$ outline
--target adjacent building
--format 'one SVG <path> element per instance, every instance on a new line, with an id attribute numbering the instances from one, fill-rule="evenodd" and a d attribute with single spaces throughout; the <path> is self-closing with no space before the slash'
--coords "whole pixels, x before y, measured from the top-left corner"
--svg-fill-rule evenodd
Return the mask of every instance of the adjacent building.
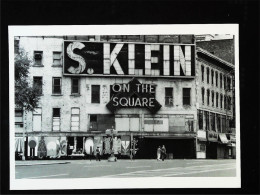
<path id="1" fill-rule="evenodd" d="M 231 95 L 223 86 L 232 85 L 227 74 L 234 69 L 233 65 L 217 57 L 202 49 L 196 48 L 194 36 L 190 35 L 140 35 L 142 36 L 106 36 L 16 37 L 15 43 L 18 49 L 22 48 L 27 51 L 32 60 L 29 77 L 30 85 L 38 85 L 41 89 L 39 106 L 32 112 L 25 112 L 20 108 L 15 109 L 15 120 L 16 152 L 20 152 L 22 148 L 23 133 L 25 133 L 25 153 L 28 158 L 82 157 L 94 154 L 97 147 L 101 148 L 103 157 L 109 156 L 112 152 L 120 158 L 128 158 L 132 153 L 137 158 L 155 158 L 158 146 L 166 145 L 168 158 L 224 158 L 224 149 L 219 149 L 226 141 L 227 137 L 223 138 L 228 133 L 227 122 L 233 116 L 230 99 Z M 217 135 L 217 141 L 222 140 L 221 144 L 215 144 L 216 140 L 212 141 Z M 216 151 L 220 155 L 215 155 Z"/>

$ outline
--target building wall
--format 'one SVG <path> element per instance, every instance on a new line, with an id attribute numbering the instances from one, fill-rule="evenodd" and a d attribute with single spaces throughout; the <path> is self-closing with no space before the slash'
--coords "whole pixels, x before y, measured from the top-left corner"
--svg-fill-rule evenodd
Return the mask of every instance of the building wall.
<path id="1" fill-rule="evenodd" d="M 128 83 L 131 78 L 117 77 L 80 77 L 80 95 L 71 95 L 71 76 L 63 76 L 62 71 L 62 66 L 53 66 L 53 52 L 56 51 L 62 52 L 63 37 L 57 37 L 49 38 L 45 37 L 20 37 L 20 46 L 26 50 L 30 58 L 33 59 L 34 51 L 43 51 L 42 66 L 36 66 L 32 65 L 30 69 L 29 80 L 32 85 L 33 76 L 40 76 L 43 80 L 43 91 L 39 105 L 42 109 L 42 114 L 41 123 L 43 132 L 52 132 L 52 108 L 61 108 L 61 132 L 71 132 L 71 107 L 80 107 L 80 132 L 88 132 L 90 127 L 89 119 L 91 114 L 102 114 L 107 115 L 112 113 L 105 107 L 110 97 L 110 85 L 117 83 Z M 188 127 L 180 126 L 180 123 L 187 126 L 187 120 L 196 120 L 197 116 L 195 94 L 195 80 L 190 78 L 184 79 L 141 78 L 137 79 L 142 83 L 149 84 L 156 83 L 156 100 L 163 106 L 156 114 L 152 116 L 147 109 L 134 108 L 122 109 L 118 110 L 114 115 L 131 115 L 135 114 L 139 115 L 140 126 L 138 130 L 147 129 L 147 125 L 145 125 L 145 118 L 151 119 L 156 118 L 166 118 L 164 123 L 171 132 L 183 132 L 187 130 Z M 52 82 L 53 77 L 61 77 L 62 81 L 61 95 L 52 95 Z M 92 85 L 100 85 L 100 103 L 91 103 L 91 89 Z M 173 106 L 171 107 L 165 106 L 165 87 L 173 87 Z M 183 106 L 182 97 L 182 92 L 183 88 L 191 88 L 191 106 Z M 33 112 L 28 112 L 25 117 L 25 128 L 27 132 L 33 132 Z M 190 37 L 178 37 L 178 41 L 185 42 L 193 41 Z M 155 41 L 155 37 L 141 37 L 140 41 L 144 39 L 147 41 Z M 152 129 L 160 131 L 161 129 L 154 124 L 152 124 Z M 157 36 L 161 41 L 168 42 L 166 40 Z M 165 37 L 169 40 L 175 37 Z M 120 126 L 120 124 L 114 124 L 116 126 Z M 118 121 L 115 118 L 115 123 Z M 105 130 L 105 127 L 100 128 Z M 108 125 L 111 126 L 112 122 Z"/>

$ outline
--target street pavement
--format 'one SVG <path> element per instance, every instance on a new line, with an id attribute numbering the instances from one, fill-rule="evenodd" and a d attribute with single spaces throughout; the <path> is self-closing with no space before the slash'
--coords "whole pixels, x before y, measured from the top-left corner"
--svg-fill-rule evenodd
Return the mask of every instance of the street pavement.
<path id="1" fill-rule="evenodd" d="M 95 177 L 104 178 L 119 178 L 142 177 L 236 177 L 236 159 L 230 159 L 217 160 L 203 159 L 202 160 L 196 159 L 177 159 L 161 161 L 153 160 L 119 160 L 116 162 L 109 162 L 105 160 L 98 161 L 92 160 L 40 160 L 16 161 L 15 174 L 16 179 L 43 179 L 76 178 L 91 178 Z"/>

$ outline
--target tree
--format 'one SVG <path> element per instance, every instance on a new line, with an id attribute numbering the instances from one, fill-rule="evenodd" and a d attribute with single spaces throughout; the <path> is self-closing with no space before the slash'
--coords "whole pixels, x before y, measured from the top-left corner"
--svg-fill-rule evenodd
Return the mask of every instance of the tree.
<path id="1" fill-rule="evenodd" d="M 15 62 L 15 102 L 16 106 L 27 111 L 33 111 L 37 106 L 40 98 L 39 94 L 40 90 L 40 87 L 36 85 L 32 86 L 29 85 L 28 80 L 29 69 L 30 67 L 31 61 L 28 57 L 27 53 L 22 49 L 20 49 L 16 55 L 14 60 Z"/>

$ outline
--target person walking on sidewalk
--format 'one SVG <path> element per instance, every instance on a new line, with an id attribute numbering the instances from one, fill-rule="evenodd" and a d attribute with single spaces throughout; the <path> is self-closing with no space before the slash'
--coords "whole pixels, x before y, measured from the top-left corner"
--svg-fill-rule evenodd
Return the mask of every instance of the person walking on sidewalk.
<path id="1" fill-rule="evenodd" d="M 96 161 L 100 161 L 100 151 L 99 147 L 97 147 L 96 152 Z"/>
<path id="2" fill-rule="evenodd" d="M 157 150 L 157 162 L 159 160 L 160 162 L 161 158 L 160 160 L 161 154 L 161 147 L 159 146 Z"/>
<path id="3" fill-rule="evenodd" d="M 162 160 L 163 162 L 165 158 L 166 160 L 166 149 L 164 145 L 163 145 L 161 150 Z"/>

